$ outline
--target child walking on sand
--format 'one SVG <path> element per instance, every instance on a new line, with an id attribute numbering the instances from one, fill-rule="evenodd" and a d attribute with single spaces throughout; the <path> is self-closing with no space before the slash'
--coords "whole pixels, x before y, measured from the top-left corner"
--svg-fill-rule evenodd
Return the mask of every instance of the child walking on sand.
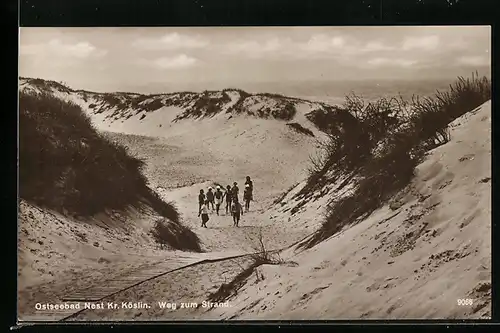
<path id="1" fill-rule="evenodd" d="M 237 182 L 235 182 L 234 181 L 233 186 L 231 189 L 231 194 L 232 200 L 234 200 L 238 201 L 239 199 L 238 197 L 239 193 L 239 189 L 237 185 Z"/>
<path id="2" fill-rule="evenodd" d="M 225 192 L 226 208 L 226 215 L 230 213 L 231 208 L 232 198 L 231 186 L 229 185 L 228 184 Z"/>
<path id="3" fill-rule="evenodd" d="M 207 201 L 208 199 L 208 205 L 209 209 L 211 204 L 211 206 L 212 212 L 215 209 L 214 204 L 214 192 L 213 192 L 211 187 L 209 187 L 206 196 Z"/>
<path id="4" fill-rule="evenodd" d="M 205 200 L 201 207 L 198 215 L 199 218 L 201 214 L 201 218 L 202 222 L 201 227 L 203 227 L 207 228 L 206 223 L 207 223 L 209 219 L 208 210 L 208 200 Z"/>
<path id="5" fill-rule="evenodd" d="M 206 199 L 206 195 L 204 194 L 204 190 L 202 189 L 200 189 L 200 192 L 198 196 L 199 206 L 199 211 L 200 211 L 202 206 Z"/>
<path id="6" fill-rule="evenodd" d="M 232 199 L 234 200 L 233 201 L 231 206 L 231 210 L 233 218 L 233 226 L 239 227 L 240 216 L 243 214 L 243 209 L 241 205 L 237 199 L 237 197 Z"/>
<path id="7" fill-rule="evenodd" d="M 221 190 L 220 186 L 217 186 L 217 188 L 214 195 L 215 196 L 216 212 L 218 216 L 219 214 L 220 207 L 223 201 L 224 194 Z"/>
<path id="8" fill-rule="evenodd" d="M 245 187 L 243 197 L 245 204 L 245 212 L 248 212 L 250 207 L 250 202 L 253 198 L 252 199 L 252 194 L 251 189 L 249 184 L 246 184 Z"/>

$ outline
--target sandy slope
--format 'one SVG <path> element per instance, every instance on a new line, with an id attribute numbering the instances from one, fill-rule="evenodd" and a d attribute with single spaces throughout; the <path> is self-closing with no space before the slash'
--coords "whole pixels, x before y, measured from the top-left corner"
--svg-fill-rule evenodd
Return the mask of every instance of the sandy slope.
<path id="1" fill-rule="evenodd" d="M 232 308 L 213 310 L 213 317 L 242 319 L 383 318 L 481 318 L 490 316 L 491 296 L 491 172 L 490 168 L 491 150 L 491 102 L 487 102 L 481 109 L 457 119 L 452 125 L 451 141 L 431 152 L 426 161 L 419 166 L 417 175 L 407 195 L 401 198 L 401 206 L 396 212 L 385 206 L 361 223 L 307 251 L 289 256 L 300 265 L 296 267 L 264 266 L 260 270 L 267 280 L 256 284 L 253 277 L 231 302 Z M 456 301 L 461 298 L 473 298 L 473 306 L 459 306 Z M 248 304 L 256 304 L 249 309 Z"/>
<path id="2" fill-rule="evenodd" d="M 317 137 L 313 138 L 290 130 L 283 121 L 258 119 L 247 117 L 235 117 L 228 120 L 226 115 L 219 115 L 211 119 L 197 120 L 185 120 L 174 124 L 171 130 L 158 133 L 161 137 L 148 137 L 115 133 L 107 133 L 115 140 L 127 146 L 131 153 L 144 159 L 147 165 L 146 172 L 152 185 L 168 201 L 174 202 L 181 214 L 185 224 L 191 226 L 203 241 L 205 250 L 218 250 L 239 248 L 252 249 L 260 232 L 273 243 L 273 248 L 278 248 L 302 239 L 313 231 L 309 224 L 289 226 L 292 219 L 283 221 L 277 219 L 267 211 L 275 199 L 287 189 L 304 179 L 309 165 L 309 157 L 315 149 L 318 139 L 322 139 L 322 135 L 310 125 L 303 115 L 311 109 L 305 104 L 298 111 L 295 121 L 300 122 L 316 132 Z M 217 183 L 227 186 L 237 181 L 242 191 L 246 175 L 250 175 L 254 182 L 255 190 L 251 213 L 243 216 L 240 230 L 231 230 L 232 221 L 230 216 L 212 214 L 208 229 L 201 228 L 197 212 L 197 195 L 200 189 L 205 189 Z M 141 125 L 131 123 L 127 133 L 142 133 L 137 127 Z"/>
<path id="3" fill-rule="evenodd" d="M 148 138 L 114 135 L 116 140 L 130 147 L 133 153 L 147 160 L 150 166 L 148 178 L 153 181 L 153 185 L 167 188 L 183 186 L 205 181 L 219 182 L 226 185 L 236 181 L 242 186 L 246 175 L 250 175 L 257 185 L 256 198 L 262 202 L 266 202 L 280 194 L 283 190 L 300 181 L 305 177 L 309 163 L 309 157 L 317 146 L 317 140 L 323 140 L 323 135 L 309 124 L 310 129 L 315 131 L 315 138 L 294 132 L 283 121 L 259 119 L 241 116 L 228 119 L 225 114 L 210 119 L 196 120 L 183 120 L 169 127 L 155 128 L 152 124 L 156 123 L 156 117 L 151 124 L 132 122 L 126 128 L 119 125 L 113 125 L 106 130 L 130 134 L 143 135 L 148 132 L 148 128 L 153 128 Z M 307 122 L 300 111 L 297 116 L 298 121 Z M 106 120 L 100 126 L 95 119 L 96 126 L 105 128 Z M 155 140 L 150 138 L 156 136 Z"/>
<path id="4" fill-rule="evenodd" d="M 409 319 L 434 318 L 486 318 L 490 316 L 491 296 L 491 254 L 490 152 L 491 105 L 489 101 L 482 108 L 455 121 L 451 132 L 452 140 L 431 152 L 426 160 L 417 169 L 417 175 L 408 190 L 397 198 L 400 208 L 393 210 L 387 206 L 375 212 L 367 219 L 309 250 L 301 251 L 290 249 L 281 255 L 287 264 L 261 266 L 247 278 L 245 284 L 228 300 L 229 308 L 164 310 L 157 305 L 157 301 L 199 303 L 245 268 L 245 262 L 231 261 L 193 267 L 138 286 L 110 300 L 132 299 L 150 303 L 152 308 L 145 310 L 125 310 L 82 313 L 76 320 L 105 318 L 119 320 L 130 318 L 144 319 L 312 319 L 404 318 Z M 256 211 L 250 214 L 254 224 L 273 227 L 265 232 L 266 244 L 272 247 L 286 235 L 286 230 L 313 228 L 318 225 L 325 197 L 310 203 L 291 216 L 291 208 L 298 203 L 290 200 L 297 187 L 275 208 L 262 212 Z M 212 220 L 217 225 L 200 236 L 215 248 L 230 248 L 236 239 L 243 247 L 253 247 L 236 233 L 224 239 L 224 216 Z M 184 214 L 189 214 L 193 187 L 163 192 L 166 197 L 175 198 Z M 458 306 L 456 301 L 461 298 L 473 300 L 473 306 Z"/>
<path id="5" fill-rule="evenodd" d="M 152 213 L 132 211 L 116 213 L 109 215 L 96 216 L 93 220 L 77 221 L 48 210 L 37 207 L 21 200 L 18 233 L 18 285 L 19 313 L 21 317 L 31 311 L 35 302 L 54 300 L 70 290 L 79 289 L 97 283 L 100 279 L 125 272 L 134 268 L 160 261 L 165 256 L 165 251 L 160 251 L 148 234 L 150 228 L 146 227 L 159 217 Z M 129 222 L 135 220 L 134 226 Z"/>
<path id="6" fill-rule="evenodd" d="M 225 113 L 204 121 L 188 120 L 171 123 L 181 109 L 170 107 L 149 113 L 142 119 L 140 114 L 126 120 L 111 121 L 102 114 L 92 114 L 92 120 L 98 129 L 105 130 L 114 139 L 130 147 L 131 152 L 146 159 L 146 173 L 151 184 L 169 201 L 173 201 L 179 209 L 184 223 L 192 227 L 202 240 L 204 249 L 210 251 L 224 251 L 223 256 L 237 251 L 254 251 L 260 233 L 274 242 L 273 247 L 282 247 L 303 238 L 306 234 L 301 229 L 290 232 L 284 226 L 276 227 L 261 214 L 269 205 L 273 197 L 303 177 L 310 150 L 316 144 L 316 140 L 291 131 L 283 121 L 239 117 L 229 118 Z M 150 212 L 116 212 L 116 219 L 107 215 L 97 216 L 91 221 L 77 221 L 23 202 L 20 209 L 19 250 L 19 317 L 33 313 L 33 303 L 41 301 L 54 301 L 71 292 L 94 285 L 103 278 L 121 274 L 159 262 L 166 256 L 176 256 L 173 251 L 160 251 L 153 243 L 147 232 L 158 216 Z M 197 214 L 197 194 L 201 186 L 205 188 L 214 181 L 230 184 L 236 179 L 242 187 L 246 174 L 251 175 L 255 183 L 256 191 L 251 213 L 244 215 L 239 229 L 232 228 L 231 218 L 223 214 L 219 216 L 212 215 L 209 229 L 200 229 Z M 86 103 L 73 94 L 54 91 L 59 97 L 72 100 L 85 108 L 94 102 L 91 98 Z M 112 133 L 148 134 L 148 137 L 133 135 L 125 136 Z M 301 112 L 309 111 L 307 104 Z"/>

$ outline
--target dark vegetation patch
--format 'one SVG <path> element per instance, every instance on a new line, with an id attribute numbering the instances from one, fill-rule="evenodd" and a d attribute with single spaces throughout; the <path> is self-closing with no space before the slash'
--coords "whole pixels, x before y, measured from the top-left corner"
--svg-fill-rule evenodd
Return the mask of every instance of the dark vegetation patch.
<path id="1" fill-rule="evenodd" d="M 32 78 L 20 77 L 20 79 L 24 80 L 30 85 L 32 85 L 38 88 L 43 92 L 47 92 L 52 93 L 51 89 L 59 90 L 60 91 L 68 94 L 74 92 L 74 91 L 65 84 L 62 82 L 58 82 L 50 80 L 46 80 L 38 78 Z"/>
<path id="2" fill-rule="evenodd" d="M 194 96 L 190 96 L 191 101 L 195 101 L 190 103 L 183 102 L 181 98 L 175 98 L 177 106 L 185 107 L 185 111 L 175 118 L 174 121 L 178 121 L 184 119 L 192 118 L 196 119 L 208 117 L 212 117 L 221 112 L 224 106 L 232 101 L 228 93 L 233 91 L 239 93 L 239 98 L 232 106 L 227 109 L 226 113 L 233 114 L 249 114 L 248 110 L 244 107 L 245 100 L 250 97 L 260 96 L 268 99 L 272 99 L 277 103 L 275 107 L 265 106 L 255 111 L 254 115 L 261 118 L 272 118 L 284 120 L 292 120 L 296 113 L 294 102 L 299 99 L 285 97 L 281 95 L 269 94 L 251 94 L 239 89 L 225 89 L 219 92 L 217 91 L 205 91 Z M 215 95 L 221 94 L 220 97 Z"/>
<path id="3" fill-rule="evenodd" d="M 123 210 L 129 207 L 141 209 L 145 206 L 149 206 L 177 226 L 171 230 L 179 240 L 185 240 L 171 245 L 180 249 L 199 250 L 199 243 L 195 234 L 188 229 L 180 225 L 178 212 L 173 205 L 165 202 L 147 186 L 147 181 L 142 172 L 144 162 L 129 155 L 125 147 L 115 143 L 96 131 L 91 124 L 90 120 L 77 105 L 57 98 L 48 94 L 33 94 L 20 92 L 19 107 L 19 185 L 20 197 L 41 206 L 56 210 L 64 214 L 87 217 L 109 210 Z"/>
<path id="4" fill-rule="evenodd" d="M 271 110 L 271 114 L 273 118 L 287 121 L 291 120 L 295 117 L 296 111 L 295 105 L 291 102 L 287 101 L 281 101 L 278 108 L 274 108 Z"/>
<path id="5" fill-rule="evenodd" d="M 322 126 L 329 136 L 329 140 L 323 144 L 321 156 L 313 161 L 306 186 L 299 192 L 298 196 L 310 196 L 314 192 L 327 184 L 334 183 L 342 177 L 346 177 L 355 184 L 353 193 L 330 203 L 327 208 L 327 217 L 320 229 L 311 240 L 303 244 L 305 248 L 310 248 L 341 230 L 345 226 L 364 219 L 390 199 L 394 195 L 409 185 L 413 177 L 414 169 L 422 160 L 427 152 L 451 140 L 448 131 L 449 123 L 491 99 L 491 81 L 486 77 L 479 77 L 477 73 L 470 78 L 459 77 L 446 92 L 437 92 L 434 96 L 422 98 L 415 96 L 409 101 L 399 98 L 382 98 L 366 105 L 362 98 L 354 94 L 347 96 L 344 105 L 340 108 L 315 111 L 307 116 L 318 126 Z"/>
<path id="6" fill-rule="evenodd" d="M 307 100 L 295 97 L 284 96 L 284 95 L 276 93 L 257 93 L 253 95 L 260 96 L 262 96 L 267 97 L 272 99 L 281 100 L 286 100 L 294 102 L 299 102 L 310 103 Z"/>
<path id="7" fill-rule="evenodd" d="M 298 98 L 284 96 L 279 94 L 267 93 L 259 93 L 251 94 L 240 89 L 225 89 L 221 91 L 206 91 L 199 93 L 189 91 L 163 94 L 152 94 L 148 95 L 124 92 L 102 93 L 95 93 L 82 90 L 73 90 L 61 83 L 41 79 L 21 78 L 28 84 L 38 87 L 43 92 L 52 93 L 52 89 L 68 93 L 77 93 L 86 103 L 91 95 L 96 101 L 89 106 L 97 115 L 110 110 L 114 110 L 106 117 L 113 120 L 128 119 L 133 115 L 142 112 L 152 112 L 164 107 L 174 106 L 185 109 L 173 121 L 191 118 L 197 119 L 207 117 L 212 117 L 221 112 L 224 106 L 231 102 L 229 92 L 237 92 L 240 96 L 237 102 L 228 109 L 226 113 L 235 114 L 251 114 L 243 106 L 246 99 L 253 96 L 272 100 L 275 105 L 271 106 L 265 106 L 255 111 L 254 116 L 264 118 L 271 118 L 289 121 L 294 118 L 296 112 L 295 103 L 302 102 L 308 103 L 308 101 Z"/>
<path id="8" fill-rule="evenodd" d="M 143 95 L 133 98 L 130 102 L 130 104 L 131 108 L 142 111 L 142 103 L 148 99 L 152 98 L 151 97 L 147 95 Z"/>
<path id="9" fill-rule="evenodd" d="M 303 134 L 314 137 L 315 136 L 313 132 L 310 130 L 302 126 L 301 124 L 297 123 L 293 122 L 295 123 L 287 123 L 287 125 L 296 131 Z"/>
<path id="10" fill-rule="evenodd" d="M 299 184 L 295 184 L 291 186 L 278 197 L 273 201 L 273 204 L 277 204 L 282 202 L 287 195 Z"/>
<path id="11" fill-rule="evenodd" d="M 252 95 L 240 89 L 229 89 L 238 92 L 239 96 L 238 100 L 225 112 L 233 114 L 239 114 L 244 112 L 245 111 L 243 106 L 245 99 L 246 99 Z M 227 93 L 227 89 L 222 91 Z"/>
<path id="12" fill-rule="evenodd" d="M 196 119 L 204 117 L 212 117 L 221 111 L 222 107 L 227 103 L 231 101 L 230 97 L 228 96 L 226 92 L 222 92 L 220 98 L 216 92 L 209 91 L 205 91 L 197 96 L 198 97 L 191 106 L 187 107 L 184 112 L 183 112 L 174 119 L 174 121 L 190 118 L 194 118 Z"/>
<path id="13" fill-rule="evenodd" d="M 347 170 L 354 172 L 356 171 L 356 163 L 360 163 L 367 158 L 367 150 L 370 150 L 366 145 L 368 135 L 356 117 L 346 109 L 329 106 L 324 106 L 323 108 L 313 111 L 306 115 L 317 127 L 328 135 L 328 140 L 325 142 L 319 142 L 320 148 L 319 156 L 311 156 L 310 163 L 309 176 L 305 186 L 297 193 L 296 197 L 302 197 L 306 195 L 311 195 L 314 191 L 322 189 L 325 185 L 333 181 L 330 176 L 332 168 L 337 172 Z M 344 157 L 346 156 L 357 156 L 355 161 Z"/>
<path id="14" fill-rule="evenodd" d="M 247 98 L 254 97 L 263 97 L 263 99 L 271 99 L 277 103 L 277 107 L 265 106 L 255 111 L 255 115 L 261 118 L 273 118 L 283 120 L 289 120 L 293 119 L 296 113 L 295 102 L 303 101 L 297 98 L 283 96 L 283 95 L 268 93 L 258 93 L 252 94 L 239 89 L 225 89 L 224 92 L 230 91 L 234 91 L 238 92 L 240 96 L 237 102 L 227 110 L 227 113 L 238 114 L 249 113 L 244 107 L 244 103 Z"/>
<path id="15" fill-rule="evenodd" d="M 153 229 L 151 230 L 151 234 L 157 243 L 162 247 L 170 247 L 176 249 L 184 249 L 198 252 L 202 252 L 200 245 L 199 246 L 200 241 L 197 235 L 184 225 L 172 221 L 164 218 L 155 222 Z"/>
<path id="16" fill-rule="evenodd" d="M 330 106 L 328 107 L 323 107 L 312 111 L 306 114 L 306 118 L 314 124 L 320 130 L 326 133 L 331 132 L 330 128 L 337 125 L 336 121 L 337 121 L 336 117 L 337 113 L 344 111 L 344 110 L 338 107 L 334 106 Z"/>
<path id="17" fill-rule="evenodd" d="M 154 99 L 154 100 L 144 105 L 143 108 L 147 111 L 154 111 L 163 107 L 164 105 L 162 99 Z"/>

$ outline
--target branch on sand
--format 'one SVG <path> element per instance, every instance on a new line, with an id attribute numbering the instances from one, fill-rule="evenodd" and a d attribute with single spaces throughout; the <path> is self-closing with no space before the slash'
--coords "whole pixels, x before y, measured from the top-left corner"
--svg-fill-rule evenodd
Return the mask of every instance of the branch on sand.
<path id="1" fill-rule="evenodd" d="M 276 265 L 291 264 L 294 266 L 298 265 L 294 262 L 287 262 L 281 257 L 278 251 L 270 251 L 266 246 L 263 239 L 262 231 L 260 228 L 256 238 L 256 243 L 254 247 L 256 252 L 250 255 L 252 261 L 250 265 L 245 268 L 238 263 L 242 271 L 228 283 L 223 283 L 217 291 L 209 295 L 208 301 L 213 302 L 224 302 L 232 297 L 237 295 L 238 291 L 245 285 L 252 274 L 255 273 L 257 283 L 265 279 L 263 274 L 256 269 L 263 265 Z"/>

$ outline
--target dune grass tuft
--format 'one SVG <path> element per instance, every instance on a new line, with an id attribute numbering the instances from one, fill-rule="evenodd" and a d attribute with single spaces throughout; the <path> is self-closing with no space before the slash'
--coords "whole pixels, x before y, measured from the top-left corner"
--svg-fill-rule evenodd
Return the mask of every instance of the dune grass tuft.
<path id="1" fill-rule="evenodd" d="M 312 160 L 307 184 L 298 195 L 304 196 L 343 176 L 355 181 L 353 193 L 330 203 L 327 208 L 326 218 L 321 228 L 309 242 L 303 244 L 305 248 L 310 248 L 341 230 L 345 226 L 356 222 L 368 216 L 411 182 L 415 168 L 422 160 L 426 152 L 448 142 L 450 138 L 448 127 L 453 120 L 476 108 L 491 98 L 491 81 L 485 77 L 479 77 L 476 72 L 471 78 L 459 77 L 446 92 L 436 92 L 435 96 L 422 98 L 415 96 L 409 101 L 399 98 L 382 98 L 377 101 L 366 104 L 362 98 L 354 94 L 348 95 L 342 108 L 335 110 L 323 110 L 309 115 L 310 119 L 323 122 L 324 130 L 329 134 L 329 140 L 323 145 L 321 154 Z"/>
<path id="2" fill-rule="evenodd" d="M 95 130 L 90 121 L 78 105 L 58 98 L 47 93 L 40 94 L 21 92 L 19 98 L 19 187 L 20 197 L 35 204 L 55 210 L 65 214 L 86 217 L 110 210 L 123 210 L 129 207 L 141 208 L 148 205 L 177 226 L 178 239 L 185 239 L 174 244 L 179 249 L 199 249 L 198 240 L 193 232 L 180 225 L 178 212 L 172 204 L 165 202 L 147 185 L 147 181 L 142 172 L 144 165 L 143 161 L 129 155 L 126 148 L 110 140 Z"/>

